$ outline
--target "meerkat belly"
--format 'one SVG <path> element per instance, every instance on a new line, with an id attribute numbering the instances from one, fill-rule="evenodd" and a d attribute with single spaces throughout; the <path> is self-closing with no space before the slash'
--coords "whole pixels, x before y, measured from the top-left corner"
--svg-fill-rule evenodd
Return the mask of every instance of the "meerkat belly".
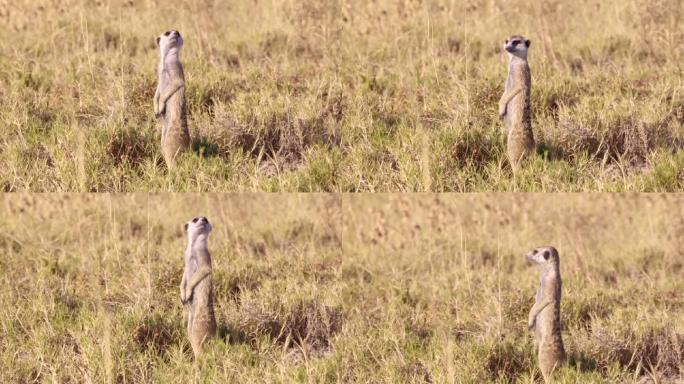
<path id="1" fill-rule="evenodd" d="M 526 97 L 525 93 L 520 93 L 511 100 L 507 114 L 506 119 L 508 134 L 508 152 L 509 158 L 519 161 L 520 160 L 534 151 L 534 140 L 532 135 L 531 124 L 526 106 Z"/>
<path id="2" fill-rule="evenodd" d="M 195 286 L 193 293 L 193 303 L 200 307 L 204 307 L 209 303 L 209 299 L 211 292 L 211 282 L 209 277 L 206 277 L 200 282 Z"/>
<path id="3" fill-rule="evenodd" d="M 181 134 L 187 130 L 185 97 L 184 92 L 184 88 L 181 88 L 170 97 L 167 101 L 165 115 L 164 117 L 166 126 L 170 132 L 177 132 Z"/>
<path id="4" fill-rule="evenodd" d="M 192 329 L 191 333 L 196 342 L 200 342 L 206 338 L 215 334 L 216 330 L 216 323 L 213 305 L 213 296 L 210 278 L 207 278 L 196 286 L 193 305 L 195 309 L 194 310 Z"/>
<path id="5" fill-rule="evenodd" d="M 170 76 L 168 71 L 164 69 L 160 68 L 159 77 L 159 88 L 160 92 L 163 92 L 168 86 L 170 82 Z"/>
<path id="6" fill-rule="evenodd" d="M 164 118 L 164 124 L 162 132 L 162 150 L 165 158 L 168 164 L 173 164 L 177 155 L 182 151 L 188 148 L 190 144 L 190 138 L 187 125 L 185 95 L 183 87 L 176 92 L 167 100 Z"/>
<path id="7" fill-rule="evenodd" d="M 213 298 L 211 282 L 211 278 L 205 278 L 202 282 L 198 283 L 193 293 L 193 305 L 196 310 L 195 316 L 197 317 L 201 315 L 204 316 L 213 315 Z"/>
<path id="8" fill-rule="evenodd" d="M 560 325 L 560 319 L 558 316 L 558 311 L 552 306 L 547 307 L 540 314 L 540 343 L 539 348 L 543 351 L 552 351 L 556 356 L 561 357 L 564 353 Z"/>
<path id="9" fill-rule="evenodd" d="M 507 121 L 511 130 L 515 131 L 522 131 L 522 128 L 525 117 L 525 101 L 526 95 L 522 92 L 517 95 L 513 97 L 509 104 L 507 111 Z"/>
<path id="10" fill-rule="evenodd" d="M 540 330 L 540 335 L 542 339 L 546 339 L 550 337 L 553 333 L 553 307 L 549 305 L 541 311 L 537 316 L 536 324 L 538 324 L 539 332 Z"/>

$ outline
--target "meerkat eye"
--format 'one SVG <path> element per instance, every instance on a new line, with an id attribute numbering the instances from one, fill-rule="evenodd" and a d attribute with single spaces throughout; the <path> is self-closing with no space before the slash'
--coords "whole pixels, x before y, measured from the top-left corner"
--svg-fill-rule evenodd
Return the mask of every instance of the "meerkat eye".
<path id="1" fill-rule="evenodd" d="M 170 31 L 166 31 L 164 34 L 164 36 L 169 36 L 169 35 L 171 32 Z"/>
<path id="2" fill-rule="evenodd" d="M 515 46 L 517 46 L 520 42 L 519 40 L 515 40 L 511 42 L 513 43 L 512 44 Z"/>
<path id="3" fill-rule="evenodd" d="M 196 216 L 195 218 L 193 218 L 192 222 L 195 223 L 199 220 L 198 219 Z"/>
<path id="4" fill-rule="evenodd" d="M 550 253 L 549 251 L 545 251 L 543 255 L 544 259 L 547 260 L 549 259 Z"/>

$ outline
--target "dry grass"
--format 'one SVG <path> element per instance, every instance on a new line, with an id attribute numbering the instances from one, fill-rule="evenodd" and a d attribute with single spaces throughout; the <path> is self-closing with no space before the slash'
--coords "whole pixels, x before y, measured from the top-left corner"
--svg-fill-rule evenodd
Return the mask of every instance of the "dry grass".
<path id="1" fill-rule="evenodd" d="M 525 264 L 523 255 L 530 247 L 554 244 L 561 253 L 564 294 L 562 304 L 563 335 L 571 362 L 556 375 L 560 383 L 611 383 L 653 379 L 660 383 L 678 382 L 684 373 L 684 313 L 682 196 L 673 195 L 375 195 L 5 195 L 0 199 L 0 282 L 4 288 L 0 293 L 2 342 L 0 346 L 0 382 L 33 382 L 413 382 L 540 382 L 526 321 L 538 280 L 538 271 Z M 177 290 L 182 272 L 183 222 L 198 214 L 206 214 L 215 226 L 210 239 L 219 337 L 210 343 L 203 358 L 194 364 L 185 333 Z"/>
<path id="2" fill-rule="evenodd" d="M 681 243 L 684 232 L 679 196 L 543 195 L 410 195 L 350 196 L 343 199 L 346 220 L 345 237 L 345 264 L 364 270 L 364 287 L 357 300 L 361 313 L 378 313 L 371 329 L 393 329 L 386 339 L 373 337 L 369 347 L 384 358 L 359 378 L 374 377 L 374 369 L 400 372 L 399 366 L 412 358 L 427 368 L 435 382 L 530 382 L 535 375 L 532 337 L 526 330 L 526 318 L 538 280 L 538 271 L 525 264 L 523 255 L 532 247 L 553 243 L 560 251 L 564 290 L 562 305 L 563 333 L 571 363 L 558 374 L 559 382 L 631 382 L 648 375 L 662 382 L 680 381 L 684 366 L 684 299 L 680 275 L 683 270 Z M 352 366 L 366 366 L 359 358 Z"/>
<path id="3" fill-rule="evenodd" d="M 0 113 L 0 184 L 5 191 L 220 191 L 232 190 L 327 191 L 510 191 L 681 190 L 684 183 L 684 96 L 682 80 L 682 3 L 676 0 L 592 1 L 580 2 L 487 1 L 339 0 L 325 2 L 284 0 L 223 2 L 214 0 L 145 1 L 25 0 L 0 3 L 0 20 L 7 26 L 0 31 L 0 97 L 3 107 Z M 161 160 L 151 102 L 155 86 L 156 50 L 153 37 L 173 26 L 185 35 L 184 57 L 193 149 L 183 160 L 176 175 L 167 175 Z M 506 74 L 506 62 L 500 48 L 502 40 L 513 32 L 532 38 L 534 127 L 540 154 L 514 179 L 505 160 L 504 140 L 495 111 Z"/>

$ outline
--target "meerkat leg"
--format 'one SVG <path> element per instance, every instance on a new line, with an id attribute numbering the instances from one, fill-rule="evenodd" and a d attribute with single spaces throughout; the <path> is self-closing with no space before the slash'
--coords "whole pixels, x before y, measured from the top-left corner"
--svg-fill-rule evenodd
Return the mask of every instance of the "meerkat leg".
<path id="1" fill-rule="evenodd" d="M 187 325 L 188 333 L 191 334 L 193 328 L 194 320 L 194 312 L 191 307 L 188 311 L 187 321 L 188 327 Z"/>
<path id="2" fill-rule="evenodd" d="M 192 336 L 193 332 L 193 327 L 195 319 L 194 314 L 193 308 L 189 307 L 188 309 L 187 320 L 187 330 L 188 334 L 193 350 L 194 353 L 195 349 L 195 345 L 194 345 Z"/>
<path id="3" fill-rule="evenodd" d="M 506 114 L 507 105 L 511 100 L 515 96 L 522 91 L 522 87 L 518 87 L 516 88 L 504 93 L 501 98 L 499 102 L 499 116 L 502 117 Z"/>
<path id="4" fill-rule="evenodd" d="M 155 94 L 153 99 L 154 111 L 155 117 L 159 118 L 161 114 L 160 109 L 159 101 L 161 92 L 160 91 L 160 85 L 158 85 L 156 89 Z"/>
<path id="5" fill-rule="evenodd" d="M 202 318 L 197 316 L 193 312 L 192 321 L 188 326 L 188 336 L 193 351 L 193 355 L 197 358 L 201 351 L 202 337 L 196 333 L 202 330 L 203 327 L 201 323 L 200 324 L 196 323 Z"/>
<path id="6" fill-rule="evenodd" d="M 528 319 L 528 326 L 531 330 L 534 327 L 537 315 L 543 310 L 546 306 L 551 304 L 551 300 L 545 300 L 543 301 L 537 302 L 535 303 L 530 311 Z"/>
<path id="7" fill-rule="evenodd" d="M 520 150 L 520 148 L 516 148 L 521 151 L 518 153 L 509 150 L 508 154 L 509 158 L 509 160 L 512 166 L 514 171 L 515 171 L 519 168 L 520 164 L 525 157 L 527 153 L 526 154 L 526 150 Z M 511 135 L 508 136 L 509 144 L 509 149 L 513 145 L 509 143 L 515 139 L 511 138 Z"/>
<path id="8" fill-rule="evenodd" d="M 542 367 L 544 368 L 541 368 L 542 376 L 543 379 L 545 384 L 551 383 L 550 378 L 550 372 L 547 371 L 546 367 Z"/>
<path id="9" fill-rule="evenodd" d="M 165 124 L 162 124 L 161 140 L 161 144 L 162 148 L 164 148 L 168 132 L 168 124 L 164 123 Z"/>
<path id="10" fill-rule="evenodd" d="M 541 372 L 545 383 L 552 383 L 552 374 L 559 366 L 558 362 L 554 362 L 550 363 L 550 362 L 545 360 L 543 356 L 540 353 L 539 359 L 539 363 Z"/>
<path id="11" fill-rule="evenodd" d="M 186 290 L 186 300 L 192 300 L 193 296 L 193 291 L 196 285 L 200 282 L 206 277 L 211 274 L 211 268 L 203 266 L 194 274 L 189 283 L 187 283 Z"/>
<path id="12" fill-rule="evenodd" d="M 186 291 L 187 281 L 186 275 L 184 272 L 182 279 L 180 287 L 180 295 L 182 305 L 187 303 Z"/>

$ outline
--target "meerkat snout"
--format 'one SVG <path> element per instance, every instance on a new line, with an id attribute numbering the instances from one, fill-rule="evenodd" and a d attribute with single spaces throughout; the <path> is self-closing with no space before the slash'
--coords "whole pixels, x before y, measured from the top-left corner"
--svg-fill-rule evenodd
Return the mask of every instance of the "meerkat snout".
<path id="1" fill-rule="evenodd" d="M 203 216 L 198 216 L 200 217 L 195 217 L 184 225 L 184 229 L 188 234 L 191 237 L 199 233 L 208 233 L 212 231 L 212 226 L 207 218 Z"/>
<path id="2" fill-rule="evenodd" d="M 527 255 L 527 260 L 540 264 L 543 264 L 549 261 L 552 257 L 552 250 L 556 249 L 552 247 L 546 247 L 544 248 L 539 248 L 531 250 Z"/>
<path id="3" fill-rule="evenodd" d="M 161 47 L 169 45 L 175 45 L 179 47 L 182 47 L 184 41 L 179 31 L 175 30 L 168 30 L 156 38 L 157 46 Z"/>
<path id="4" fill-rule="evenodd" d="M 510 54 L 522 58 L 527 58 L 527 51 L 531 43 L 530 40 L 521 36 L 512 36 L 510 39 L 506 39 L 504 45 L 504 50 Z"/>
<path id="5" fill-rule="evenodd" d="M 205 217 L 196 217 L 192 219 L 192 223 L 197 223 L 202 224 L 209 223 L 208 219 Z"/>

